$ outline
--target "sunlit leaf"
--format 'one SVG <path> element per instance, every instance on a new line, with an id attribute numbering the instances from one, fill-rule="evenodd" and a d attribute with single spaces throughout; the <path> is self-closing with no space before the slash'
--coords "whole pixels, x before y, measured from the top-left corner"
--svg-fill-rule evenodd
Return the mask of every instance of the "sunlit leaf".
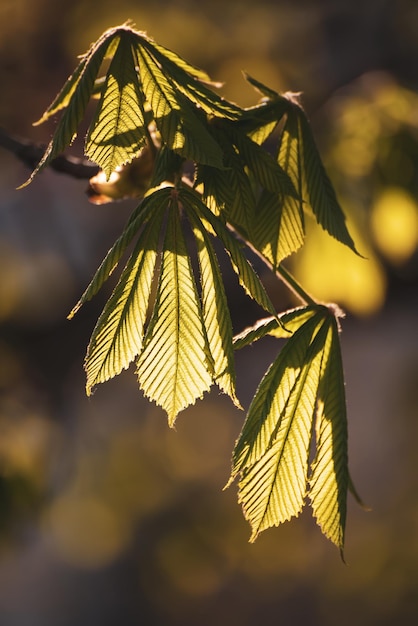
<path id="1" fill-rule="evenodd" d="M 131 363 L 141 351 L 145 324 L 158 248 L 158 243 L 163 215 L 164 204 L 159 211 L 154 211 L 152 217 L 144 227 L 139 237 L 135 247 L 123 271 L 116 287 L 97 322 L 90 341 L 85 362 L 85 368 L 87 375 L 87 394 L 97 384 L 105 381 L 117 375 Z"/>
<path id="2" fill-rule="evenodd" d="M 262 531 L 298 515 L 302 509 L 306 495 L 309 464 L 309 451 L 321 368 L 322 356 L 328 325 L 323 319 L 323 314 L 318 312 L 292 335 L 262 380 L 250 407 L 243 429 L 234 449 L 232 479 L 239 473 L 239 501 L 242 505 L 245 516 L 252 528 L 251 542 Z"/>
<path id="3" fill-rule="evenodd" d="M 158 63 L 146 49 L 139 47 L 137 51 L 140 77 L 144 93 L 153 111 L 157 125 L 164 141 L 170 149 L 189 159 L 202 163 L 209 164 L 215 167 L 223 168 L 222 151 L 208 131 L 201 117 L 201 112 L 177 89 L 169 76 L 165 75 Z"/>
<path id="4" fill-rule="evenodd" d="M 310 478 L 309 497 L 314 515 L 324 534 L 339 547 L 342 553 L 344 543 L 347 491 L 349 482 L 347 452 L 347 425 L 344 380 L 337 323 L 334 318 L 328 330 L 321 369 L 321 380 L 318 396 L 318 409 L 316 427 L 317 449 Z"/>
<path id="5" fill-rule="evenodd" d="M 145 338 L 143 350 L 139 358 L 137 371 L 139 383 L 146 396 L 161 406 L 167 412 L 170 426 L 174 424 L 177 414 L 200 397 L 210 388 L 212 381 L 210 370 L 208 349 L 201 308 L 190 261 L 181 229 L 179 205 L 174 200 L 170 206 L 159 281 L 155 305 Z"/>
<path id="6" fill-rule="evenodd" d="M 118 29 L 112 29 L 104 34 L 91 48 L 80 64 L 52 104 L 41 119 L 43 121 L 62 108 L 66 107 L 54 133 L 53 137 L 46 150 L 41 160 L 31 175 L 26 184 L 30 183 L 36 174 L 42 169 L 54 158 L 63 152 L 73 141 L 77 133 L 78 127 L 83 117 L 94 87 L 95 80 L 112 38 L 118 36 Z"/>
<path id="7" fill-rule="evenodd" d="M 244 164 L 234 149 L 224 137 L 222 133 L 216 133 L 220 144 L 224 150 L 224 158 L 225 170 L 220 170 L 207 166 L 199 166 L 197 173 L 197 183 L 203 181 L 203 197 L 212 199 L 216 208 L 215 213 L 224 212 L 226 220 L 239 229 L 241 233 L 248 236 L 254 217 L 256 201 L 255 194 L 249 178 L 244 168 Z"/>
<path id="8" fill-rule="evenodd" d="M 282 313 L 277 316 L 281 323 L 274 317 L 270 317 L 258 320 L 256 324 L 243 330 L 239 335 L 234 336 L 233 341 L 234 345 L 234 349 L 240 349 L 251 344 L 267 335 L 271 335 L 277 338 L 282 338 L 287 339 L 307 321 L 315 315 L 321 307 L 303 306 Z"/>
<path id="9" fill-rule="evenodd" d="M 165 74 L 170 76 L 177 89 L 185 95 L 189 101 L 194 103 L 209 115 L 217 115 L 229 119 L 238 119 L 242 111 L 238 106 L 226 100 L 215 93 L 210 87 L 220 87 L 220 84 L 212 81 L 206 73 L 200 69 L 190 64 L 173 52 L 151 40 L 149 37 L 143 39 L 142 44 L 153 56 Z"/>
<path id="10" fill-rule="evenodd" d="M 291 179 L 287 174 L 268 152 L 244 134 L 233 130 L 230 135 L 232 141 L 244 162 L 252 172 L 256 180 L 261 184 L 263 188 L 269 191 L 278 193 L 282 196 L 288 195 L 294 198 L 298 199 L 298 194 L 294 185 Z M 232 125 L 230 123 L 227 128 L 232 129 Z"/>
<path id="11" fill-rule="evenodd" d="M 188 215 L 191 222 L 196 240 L 201 278 L 202 300 L 203 315 L 209 347 L 213 360 L 214 379 L 222 391 L 228 394 L 236 405 L 241 406 L 236 396 L 234 354 L 232 342 L 232 324 L 220 269 L 210 238 L 204 226 L 190 206 L 188 211 Z"/>
<path id="12" fill-rule="evenodd" d="M 289 175 L 293 171 L 293 176 L 302 182 L 305 194 L 304 198 L 308 201 L 317 221 L 330 235 L 357 253 L 355 246 L 346 226 L 346 219 L 338 201 L 332 184 L 325 170 L 314 139 L 311 128 L 303 110 L 295 104 L 289 114 L 289 120 L 286 129 L 289 133 L 288 141 Z"/>
<path id="13" fill-rule="evenodd" d="M 146 140 L 145 122 L 143 112 L 143 96 L 140 91 L 139 83 L 133 53 L 134 38 L 127 34 L 121 38 L 108 70 L 100 101 L 97 107 L 87 135 L 85 152 L 90 159 L 100 165 L 107 177 L 119 166 L 131 161 L 140 151 Z"/>
<path id="14" fill-rule="evenodd" d="M 300 248 L 304 242 L 304 225 L 299 203 L 296 199 L 290 196 L 282 196 L 264 190 L 260 196 L 257 204 L 256 215 L 251 233 L 254 245 L 271 264 L 274 270 L 278 267 L 282 260 Z"/>
<path id="15" fill-rule="evenodd" d="M 247 82 L 253 86 L 255 90 L 259 92 L 263 97 L 273 100 L 277 99 L 279 94 L 277 92 L 256 79 L 246 72 L 243 72 L 244 77 Z"/>
<path id="16" fill-rule="evenodd" d="M 253 298 L 262 308 L 276 316 L 275 309 L 268 296 L 259 278 L 250 263 L 245 256 L 241 248 L 241 244 L 230 232 L 219 217 L 213 214 L 207 206 L 202 201 L 197 193 L 194 190 L 184 187 L 180 191 L 180 196 L 186 204 L 189 204 L 194 207 L 203 223 L 208 222 L 211 230 L 218 236 L 222 243 L 231 260 L 232 265 L 241 285 L 249 296 Z"/>
<path id="17" fill-rule="evenodd" d="M 133 239 L 139 231 L 140 228 L 148 218 L 149 214 L 154 210 L 158 211 L 161 204 L 167 203 L 167 196 L 169 189 L 158 190 L 155 194 L 152 189 L 144 200 L 132 214 L 122 233 L 113 245 L 106 255 L 80 299 L 67 318 L 71 319 L 84 303 L 92 299 L 98 292 L 117 266 L 122 256 Z"/>

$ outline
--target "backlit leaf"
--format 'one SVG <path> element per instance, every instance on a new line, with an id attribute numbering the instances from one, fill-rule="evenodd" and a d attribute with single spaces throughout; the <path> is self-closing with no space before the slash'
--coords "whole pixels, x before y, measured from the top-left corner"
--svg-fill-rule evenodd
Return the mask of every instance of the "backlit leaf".
<path id="1" fill-rule="evenodd" d="M 314 515 L 324 534 L 343 551 L 345 528 L 347 491 L 349 482 L 347 452 L 347 431 L 346 408 L 344 380 L 337 323 L 334 318 L 328 330 L 321 369 L 321 380 L 318 397 L 318 409 L 316 425 L 317 451 L 312 467 L 312 473 L 310 478 L 309 497 Z"/>
<path id="2" fill-rule="evenodd" d="M 117 375 L 131 363 L 141 351 L 145 324 L 158 248 L 158 244 L 164 208 L 168 201 L 168 193 L 165 193 L 165 202 L 152 216 L 143 229 L 132 253 L 121 275 L 116 287 L 97 322 L 90 341 L 85 362 L 85 368 L 87 375 L 87 393 L 90 394 L 92 387 Z"/>
<path id="3" fill-rule="evenodd" d="M 251 171 L 259 184 L 266 190 L 280 194 L 280 196 L 284 196 L 288 195 L 294 198 L 298 199 L 298 194 L 292 180 L 279 164 L 267 151 L 244 134 L 233 130 L 230 134 L 231 140 L 236 147 L 243 161 Z M 226 128 L 233 129 L 230 123 Z"/>
<path id="4" fill-rule="evenodd" d="M 148 218 L 150 213 L 154 211 L 158 211 L 161 205 L 167 202 L 167 195 L 169 192 L 169 188 L 160 190 L 150 190 L 144 199 L 133 212 L 122 233 L 108 252 L 94 275 L 92 280 L 71 312 L 68 317 L 70 320 L 74 316 L 84 303 L 92 299 L 98 292 L 103 285 L 113 272 L 127 248 Z"/>
<path id="5" fill-rule="evenodd" d="M 304 244 L 304 224 L 298 200 L 288 195 L 283 196 L 264 190 L 260 196 L 257 204 L 256 215 L 251 233 L 254 245 L 271 264 L 274 270 L 278 269 L 279 264 L 288 256 L 299 249 Z"/>
<path id="6" fill-rule="evenodd" d="M 309 452 L 322 360 L 322 352 L 327 332 L 327 323 L 323 321 L 322 313 L 318 312 L 292 335 L 262 380 L 250 407 L 243 429 L 235 447 L 231 480 L 239 473 L 239 501 L 242 505 L 245 516 L 252 528 L 251 542 L 262 531 L 298 515 L 302 509 L 306 494 L 309 463 Z"/>
<path id="7" fill-rule="evenodd" d="M 263 308 L 267 311 L 276 316 L 275 309 L 268 296 L 258 276 L 242 251 L 240 243 L 231 233 L 220 218 L 212 213 L 208 207 L 203 203 L 199 195 L 193 190 L 187 187 L 183 187 L 180 191 L 180 197 L 185 203 L 194 207 L 203 223 L 207 222 L 209 226 L 209 232 L 214 232 L 222 242 L 224 247 L 230 258 L 233 268 L 237 275 L 240 283 L 248 295 L 252 298 Z"/>
<path id="8" fill-rule="evenodd" d="M 139 383 L 146 396 L 161 406 L 168 414 L 169 425 L 173 426 L 178 413 L 204 394 L 210 388 L 212 381 L 210 370 L 208 349 L 201 308 L 190 261 L 181 230 L 179 206 L 174 199 L 169 208 L 168 224 L 163 249 L 162 261 L 155 305 L 145 338 L 143 350 L 139 356 L 137 372 Z"/>
<path id="9" fill-rule="evenodd" d="M 41 119 L 43 121 L 62 108 L 66 107 L 54 133 L 53 137 L 46 150 L 41 160 L 25 184 L 30 183 L 38 172 L 42 169 L 54 158 L 63 152 L 73 141 L 77 133 L 78 127 L 84 115 L 88 103 L 94 88 L 94 83 L 101 65 L 112 39 L 118 36 L 118 29 L 112 29 L 102 35 L 82 60 L 54 102 Z"/>
<path id="10" fill-rule="evenodd" d="M 271 317 L 260 319 L 254 326 L 246 328 L 238 335 L 233 337 L 234 349 L 240 349 L 251 344 L 267 335 L 271 335 L 277 338 L 282 338 L 287 339 L 307 321 L 316 314 L 322 307 L 304 306 L 283 312 L 276 317 Z M 281 323 L 278 322 L 278 317 Z"/>
<path id="11" fill-rule="evenodd" d="M 87 135 L 85 152 L 90 159 L 100 165 L 108 179 L 110 175 L 117 167 L 129 162 L 138 155 L 146 139 L 145 120 L 142 112 L 143 108 L 143 96 L 140 91 L 138 78 L 133 55 L 133 46 L 136 40 L 127 33 L 125 37 L 121 37 L 106 75 L 101 97 Z"/>
<path id="12" fill-rule="evenodd" d="M 310 125 L 303 110 L 295 103 L 290 112 L 286 131 L 289 132 L 288 143 L 289 174 L 296 178 L 302 183 L 305 194 L 304 198 L 309 204 L 318 223 L 333 237 L 350 248 L 357 253 L 354 243 L 347 229 L 345 216 L 339 204 L 332 184 L 324 167 L 315 142 Z"/>
<path id="13" fill-rule="evenodd" d="M 156 123 L 164 141 L 170 149 L 189 159 L 202 163 L 209 164 L 215 167 L 223 168 L 222 151 L 210 134 L 201 118 L 201 112 L 191 104 L 189 100 L 176 88 L 169 76 L 164 74 L 160 66 L 149 52 L 143 48 L 137 49 L 140 78 L 145 96 L 153 111 Z"/>
<path id="14" fill-rule="evenodd" d="M 188 216 L 192 224 L 196 240 L 201 278 L 202 300 L 203 315 L 209 347 L 213 360 L 214 379 L 222 391 L 228 394 L 236 405 L 240 407 L 235 388 L 235 375 L 234 354 L 232 342 L 232 325 L 228 305 L 218 261 L 207 231 L 195 212 L 188 207 Z"/>
<path id="15" fill-rule="evenodd" d="M 142 39 L 142 44 L 150 53 L 154 57 L 164 74 L 169 75 L 173 83 L 179 91 L 185 95 L 189 101 L 195 104 L 209 115 L 215 115 L 230 119 L 238 119 L 243 111 L 238 106 L 226 100 L 215 93 L 210 87 L 219 87 L 221 85 L 212 81 L 208 75 L 203 71 L 190 64 L 176 54 L 147 37 Z"/>

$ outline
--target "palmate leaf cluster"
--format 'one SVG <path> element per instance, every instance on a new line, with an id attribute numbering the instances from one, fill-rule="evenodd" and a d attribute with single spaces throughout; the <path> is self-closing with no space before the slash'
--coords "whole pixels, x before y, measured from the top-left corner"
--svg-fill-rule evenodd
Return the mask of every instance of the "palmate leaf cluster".
<path id="1" fill-rule="evenodd" d="M 89 49 L 39 122 L 61 113 L 53 138 L 28 182 L 72 143 L 92 97 L 98 101 L 85 139 L 85 154 L 102 168 L 106 178 L 133 162 L 140 162 L 145 149 L 154 156 L 154 167 L 143 194 L 119 238 L 109 251 L 70 316 L 95 295 L 119 264 L 123 264 L 115 287 L 93 331 L 86 356 L 87 392 L 136 362 L 136 374 L 143 393 L 166 411 L 171 426 L 179 413 L 216 384 L 239 407 L 235 383 L 234 351 L 269 334 L 287 340 L 259 385 L 234 450 L 231 480 L 239 476 L 239 500 L 252 527 L 252 540 L 261 531 L 298 515 L 308 499 L 322 532 L 343 550 L 348 484 L 346 411 L 336 308 L 317 304 L 292 280 L 304 306 L 278 315 L 244 251 L 248 244 L 278 276 L 290 278 L 281 262 L 304 244 L 306 215 L 311 214 L 325 231 L 355 252 L 345 219 L 319 155 L 308 120 L 295 94 L 280 95 L 247 75 L 247 79 L 263 97 L 257 105 L 244 109 L 219 97 L 208 75 L 127 24 L 106 31 Z M 271 315 L 235 338 L 214 239 L 222 244 L 245 292 Z M 194 175 L 185 176 L 186 164 L 193 164 Z"/>

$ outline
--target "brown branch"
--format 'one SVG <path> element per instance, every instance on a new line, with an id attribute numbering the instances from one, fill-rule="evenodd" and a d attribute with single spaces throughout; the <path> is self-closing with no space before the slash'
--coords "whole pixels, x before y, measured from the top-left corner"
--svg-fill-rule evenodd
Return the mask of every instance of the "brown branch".
<path id="1" fill-rule="evenodd" d="M 46 149 L 44 145 L 31 142 L 11 135 L 6 131 L 0 127 L 0 146 L 11 152 L 30 169 L 35 169 L 42 157 Z M 89 161 L 71 156 L 60 155 L 47 164 L 55 171 L 66 174 L 79 179 L 89 179 L 98 173 L 100 168 Z"/>

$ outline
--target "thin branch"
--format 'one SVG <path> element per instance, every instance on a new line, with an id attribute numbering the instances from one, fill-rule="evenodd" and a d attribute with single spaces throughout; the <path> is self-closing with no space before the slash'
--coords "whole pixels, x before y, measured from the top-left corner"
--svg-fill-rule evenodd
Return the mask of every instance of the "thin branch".
<path id="1" fill-rule="evenodd" d="M 44 145 L 31 142 L 11 135 L 0 126 L 0 146 L 11 152 L 30 169 L 35 169 L 42 157 L 46 149 Z M 49 167 L 58 172 L 66 174 L 78 179 L 89 179 L 98 173 L 100 168 L 89 161 L 71 156 L 60 155 L 49 163 Z"/>
<path id="2" fill-rule="evenodd" d="M 274 269 L 270 261 L 253 245 L 233 227 L 229 223 L 228 225 L 229 229 L 236 234 L 251 251 L 262 260 L 265 265 L 271 270 L 302 303 L 308 305 L 315 306 L 319 303 L 308 293 L 305 290 L 291 273 L 280 263 L 278 267 Z"/>

